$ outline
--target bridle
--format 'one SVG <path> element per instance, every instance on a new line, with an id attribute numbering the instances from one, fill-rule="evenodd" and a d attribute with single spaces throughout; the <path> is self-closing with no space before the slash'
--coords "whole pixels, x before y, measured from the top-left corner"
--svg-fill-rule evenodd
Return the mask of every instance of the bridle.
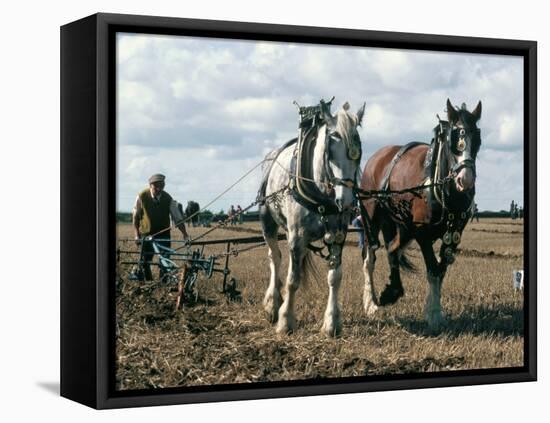
<path id="1" fill-rule="evenodd" d="M 449 176 L 456 177 L 462 169 L 467 168 L 471 169 L 475 178 L 476 174 L 476 168 L 475 159 L 469 158 L 459 161 L 456 158 L 456 154 L 451 150 L 455 149 L 461 155 L 468 147 L 466 140 L 466 129 L 454 126 L 452 128 L 448 126 L 447 133 L 447 142 L 445 143 L 445 147 L 448 163 L 452 163 L 450 170 Z M 480 131 L 477 127 L 475 130 L 475 137 L 480 137 Z M 470 137 L 470 143 L 472 144 L 473 137 Z M 470 149 L 474 146 L 470 145 Z"/>
<path id="2" fill-rule="evenodd" d="M 332 134 L 328 134 L 328 126 L 326 129 L 327 132 L 325 136 L 327 140 L 324 156 L 324 166 L 328 181 L 329 188 L 333 188 L 336 186 L 342 186 L 354 190 L 357 188 L 357 175 L 360 170 L 360 166 L 359 166 L 362 153 L 361 148 L 361 144 L 359 140 L 353 140 L 349 143 L 347 143 L 342 139 Z M 339 178 L 335 176 L 330 164 L 331 159 L 330 146 L 330 142 L 344 142 L 346 145 L 346 153 L 348 158 L 352 161 L 356 162 L 357 166 L 354 178 Z"/>
<path id="3" fill-rule="evenodd" d="M 468 148 L 471 155 L 476 141 L 474 137 L 480 137 L 480 130 L 476 127 L 474 136 L 470 136 L 470 146 L 466 140 L 466 130 L 455 125 L 451 126 L 448 122 L 440 119 L 434 138 L 434 142 L 439 144 L 433 177 L 435 182 L 447 182 L 442 184 L 440 189 L 434 187 L 433 192 L 435 198 L 442 208 L 442 212 L 439 220 L 435 225 L 445 224 L 446 230 L 442 237 L 442 243 L 441 258 L 443 263 L 449 264 L 453 262 L 456 249 L 461 240 L 461 233 L 468 219 L 466 210 L 470 208 L 474 197 L 474 189 L 465 193 L 469 201 L 468 207 L 463 210 L 454 210 L 450 206 L 451 199 L 449 189 L 449 185 L 458 175 L 462 169 L 469 168 L 476 175 L 475 155 L 459 161 L 456 156 L 464 153 Z M 447 174 L 443 176 L 441 159 L 443 154 L 447 165 Z"/>
<path id="4" fill-rule="evenodd" d="M 360 140 L 357 133 L 350 137 L 342 137 L 335 130 L 331 130 L 332 126 L 322 117 L 321 108 L 329 106 L 332 100 L 328 103 L 321 101 L 320 106 L 300 107 L 300 134 L 295 148 L 293 162 L 291 166 L 295 171 L 290 184 L 291 193 L 298 202 L 308 209 L 324 216 L 341 214 L 345 211 L 349 211 L 347 206 L 345 210 L 333 199 L 334 187 L 341 186 L 355 191 L 358 185 L 357 181 L 360 170 L 361 146 Z M 341 178 L 336 176 L 331 166 L 331 142 L 341 142 L 345 144 L 347 158 L 355 162 L 356 166 L 354 178 Z M 312 157 L 314 145 L 313 139 L 319 136 L 322 129 L 325 142 L 323 157 L 323 180 L 315 182 L 312 178 L 312 163 L 307 161 Z M 324 187 L 323 191 L 315 184 L 320 182 Z"/>
<path id="5" fill-rule="evenodd" d="M 344 208 L 337 204 L 334 198 L 334 187 L 341 186 L 351 189 L 354 195 L 358 185 L 357 181 L 360 170 L 361 146 L 359 137 L 354 134 L 353 139 L 339 137 L 335 131 L 330 133 L 329 124 L 320 118 L 318 106 L 304 108 L 300 108 L 301 121 L 299 138 L 297 142 L 291 167 L 295 169 L 290 185 L 290 193 L 298 203 L 320 216 L 320 220 L 324 227 L 325 231 L 323 242 L 328 251 L 327 255 L 322 254 L 323 247 L 316 247 L 310 244 L 308 247 L 327 261 L 330 268 L 336 268 L 341 262 L 341 252 L 346 238 L 347 228 L 352 207 Z M 323 182 L 327 190 L 321 191 L 311 176 L 306 170 L 306 175 L 302 174 L 303 154 L 311 158 L 313 137 L 318 137 L 322 127 L 325 131 L 324 135 L 325 143 L 323 155 Z M 354 179 L 336 177 L 331 166 L 331 142 L 341 142 L 345 144 L 347 158 L 353 161 L 356 165 Z M 335 216 L 335 227 L 329 227 L 329 216 Z"/>
<path id="6" fill-rule="evenodd" d="M 474 137 L 480 138 L 480 130 L 476 127 L 474 136 L 470 136 L 470 147 L 466 140 L 466 129 L 454 125 L 452 126 L 446 121 L 439 119 L 439 124 L 436 128 L 434 141 L 437 145 L 437 155 L 435 165 L 435 170 L 433 176 L 434 182 L 449 181 L 454 180 L 463 168 L 469 168 L 476 177 L 476 167 L 475 158 L 470 157 L 463 160 L 459 161 L 456 156 L 461 155 L 469 148 L 471 153 L 473 147 Z M 434 189 L 435 197 L 441 205 L 444 201 L 444 193 L 441 195 Z M 445 159 L 447 173 L 443 174 L 445 170 L 441 159 Z M 443 188 L 448 189 L 448 184 L 445 184 Z"/>

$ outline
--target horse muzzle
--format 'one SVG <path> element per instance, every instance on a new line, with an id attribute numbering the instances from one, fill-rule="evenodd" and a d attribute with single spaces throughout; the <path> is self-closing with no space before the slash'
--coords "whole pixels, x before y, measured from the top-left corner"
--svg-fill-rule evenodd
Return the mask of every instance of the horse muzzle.
<path id="1" fill-rule="evenodd" d="M 465 192 L 473 188 L 475 184 L 476 174 L 475 161 L 471 159 L 466 159 L 456 163 L 451 170 L 451 174 L 455 176 L 454 177 L 456 187 L 459 192 Z"/>
<path id="2" fill-rule="evenodd" d="M 460 192 L 465 192 L 473 188 L 475 184 L 475 174 L 470 167 L 463 167 L 458 173 L 455 178 L 456 189 Z"/>

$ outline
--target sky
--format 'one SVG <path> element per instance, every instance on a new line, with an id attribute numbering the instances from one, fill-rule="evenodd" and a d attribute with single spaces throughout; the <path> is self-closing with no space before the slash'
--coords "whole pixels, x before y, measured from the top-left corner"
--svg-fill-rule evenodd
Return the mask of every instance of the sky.
<path id="1" fill-rule="evenodd" d="M 377 149 L 387 145 L 400 145 L 413 141 L 430 142 L 438 114 L 444 119 L 447 97 L 456 107 L 464 103 L 472 111 L 480 99 L 483 105 L 482 117 L 478 124 L 481 130 L 482 144 L 477 160 L 476 201 L 480 210 L 508 210 L 511 201 L 523 202 L 523 58 L 509 56 L 417 51 L 411 50 L 282 43 L 192 37 L 118 33 L 117 38 L 117 211 L 130 212 L 138 192 L 147 187 L 147 178 L 154 173 L 166 174 L 166 191 L 183 204 L 192 199 L 204 206 L 260 162 L 267 153 L 297 135 L 298 115 L 294 100 L 303 105 L 312 105 L 334 96 L 333 113 L 347 101 L 355 113 L 365 101 L 366 109 L 360 133 L 363 149 L 362 166 Z M 260 167 L 208 208 L 216 213 L 238 204 L 245 207 L 255 200 L 262 173 Z"/>

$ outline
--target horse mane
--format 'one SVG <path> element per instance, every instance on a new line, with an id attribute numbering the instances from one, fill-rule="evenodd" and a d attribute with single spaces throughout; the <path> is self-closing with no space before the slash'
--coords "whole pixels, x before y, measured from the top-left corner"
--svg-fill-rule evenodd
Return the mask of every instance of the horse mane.
<path id="1" fill-rule="evenodd" d="M 440 123 L 433 128 L 433 135 L 428 152 L 427 151 L 424 166 L 424 178 L 434 178 L 435 169 L 436 165 L 439 144 L 436 142 L 441 134 L 441 127 L 448 125 L 448 121 L 442 120 L 440 118 Z"/>

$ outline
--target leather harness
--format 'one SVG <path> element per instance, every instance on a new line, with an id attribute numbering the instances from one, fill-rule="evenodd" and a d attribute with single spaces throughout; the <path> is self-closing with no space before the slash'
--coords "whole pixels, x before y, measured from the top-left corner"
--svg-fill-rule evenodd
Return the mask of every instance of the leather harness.
<path id="1" fill-rule="evenodd" d="M 406 152 L 415 147 L 421 145 L 427 145 L 426 143 L 414 141 L 402 146 L 394 156 L 387 169 L 384 177 L 381 183 L 381 189 L 386 191 L 389 190 L 389 185 L 391 174 L 394 168 L 397 163 Z"/>

